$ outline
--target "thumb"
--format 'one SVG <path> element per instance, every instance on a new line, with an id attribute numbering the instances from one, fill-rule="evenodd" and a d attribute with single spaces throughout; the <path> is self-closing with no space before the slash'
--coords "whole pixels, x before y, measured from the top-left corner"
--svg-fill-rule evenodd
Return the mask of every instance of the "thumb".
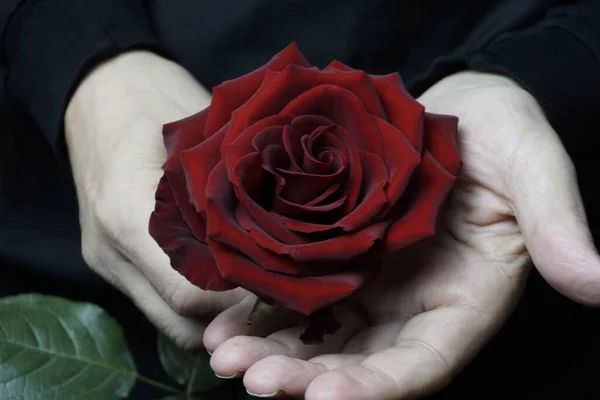
<path id="1" fill-rule="evenodd" d="M 538 137 L 521 146 L 511 165 L 508 179 L 510 193 L 515 209 L 515 214 L 534 265 L 550 285 L 563 294 L 580 303 L 592 306 L 600 306 L 600 258 L 594 244 L 589 230 L 581 197 L 578 189 L 576 173 L 572 162 L 554 131 L 549 127 L 533 134 Z"/>

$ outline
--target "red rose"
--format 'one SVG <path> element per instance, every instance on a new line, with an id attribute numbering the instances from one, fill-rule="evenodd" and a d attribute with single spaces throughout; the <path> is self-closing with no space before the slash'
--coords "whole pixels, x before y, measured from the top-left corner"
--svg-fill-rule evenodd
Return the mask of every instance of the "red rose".
<path id="1" fill-rule="evenodd" d="M 266 302 L 309 314 L 352 294 L 376 272 L 383 255 L 403 248 L 434 233 L 438 213 L 456 179 L 460 164 L 456 140 L 457 118 L 430 114 L 406 92 L 398 74 L 374 76 L 355 70 L 335 61 L 323 70 L 311 67 L 293 43 L 260 69 L 215 87 L 211 106 L 191 117 L 164 126 L 164 140 L 168 156 L 156 194 L 156 208 L 150 219 L 150 232 L 170 258 L 173 267 L 194 284 L 206 290 L 220 291 L 242 286 Z"/>

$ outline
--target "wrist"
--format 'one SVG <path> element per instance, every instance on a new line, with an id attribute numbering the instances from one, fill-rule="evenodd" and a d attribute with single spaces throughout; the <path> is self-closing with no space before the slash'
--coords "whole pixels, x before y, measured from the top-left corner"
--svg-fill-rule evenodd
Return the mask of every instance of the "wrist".
<path id="1" fill-rule="evenodd" d="M 435 86 L 442 85 L 452 87 L 462 88 L 466 90 L 486 88 L 493 88 L 522 90 L 518 84 L 510 78 L 502 75 L 471 70 L 466 70 L 448 76 L 439 81 Z"/>
<path id="2" fill-rule="evenodd" d="M 107 119 L 134 119 L 140 115 L 154 120 L 158 125 L 185 117 L 199 111 L 210 103 L 210 95 L 183 67 L 150 51 L 136 50 L 120 54 L 104 61 L 96 66 L 83 78 L 70 99 L 65 114 L 65 123 L 67 128 L 77 117 L 81 120 L 100 118 Z"/>
<path id="3" fill-rule="evenodd" d="M 495 104 L 498 100 L 503 99 L 517 106 L 524 104 L 537 104 L 536 100 L 524 89 L 511 78 L 501 75 L 471 70 L 459 72 L 444 78 L 432 86 L 420 97 L 420 101 L 431 104 L 440 103 L 454 108 L 461 104 L 466 107 L 478 107 L 484 104 Z M 440 110 L 429 110 L 433 112 L 440 112 Z"/>
<path id="4" fill-rule="evenodd" d="M 112 97 L 115 93 L 119 93 L 137 87 L 147 87 L 149 82 L 158 75 L 162 75 L 160 69 L 164 70 L 180 68 L 174 63 L 151 52 L 142 50 L 134 50 L 125 52 L 105 60 L 94 67 L 83 77 L 74 91 L 67 108 L 67 114 L 71 105 L 87 98 L 102 96 Z"/>

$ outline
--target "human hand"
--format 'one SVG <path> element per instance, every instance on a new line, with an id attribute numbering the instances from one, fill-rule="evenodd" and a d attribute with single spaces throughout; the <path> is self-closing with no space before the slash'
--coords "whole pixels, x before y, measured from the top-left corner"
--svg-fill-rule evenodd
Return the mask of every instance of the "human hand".
<path id="1" fill-rule="evenodd" d="M 286 395 L 314 400 L 402 399 L 419 397 L 442 388 L 478 351 L 503 324 L 521 295 L 532 258 L 541 273 L 554 287 L 575 300 L 591 305 L 600 303 L 600 262 L 589 233 L 572 163 L 559 140 L 534 99 L 509 79 L 483 73 L 463 72 L 444 79 L 431 88 L 419 99 L 429 112 L 459 115 L 459 144 L 464 164 L 460 179 L 449 201 L 439 235 L 400 254 L 396 260 L 391 260 L 376 281 L 335 310 L 342 327 L 336 334 L 326 336 L 323 346 L 305 345 L 298 339 L 303 326 L 298 327 L 290 320 L 286 329 L 277 326 L 251 337 L 244 320 L 253 302 L 245 300 L 218 315 L 205 330 L 204 343 L 212 351 L 211 366 L 221 376 L 244 376 L 244 383 L 248 390 L 264 397 Z"/>
<path id="2" fill-rule="evenodd" d="M 162 138 L 162 124 L 192 115 L 210 104 L 210 95 L 182 67 L 149 52 L 133 51 L 118 56 L 99 65 L 80 83 L 68 106 L 65 117 L 65 133 L 79 202 L 83 256 L 92 269 L 132 299 L 151 321 L 179 345 L 189 349 L 201 347 L 205 324 L 197 316 L 208 316 L 238 302 L 244 292 L 240 289 L 227 292 L 206 292 L 192 285 L 169 265 L 169 260 L 148 232 L 149 216 L 154 209 L 156 186 L 163 172 L 161 168 L 166 156 Z"/>

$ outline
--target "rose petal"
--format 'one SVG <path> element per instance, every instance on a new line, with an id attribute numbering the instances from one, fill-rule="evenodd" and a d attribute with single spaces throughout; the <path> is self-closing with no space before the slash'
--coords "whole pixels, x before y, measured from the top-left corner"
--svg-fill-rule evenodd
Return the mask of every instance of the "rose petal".
<path id="1" fill-rule="evenodd" d="M 360 191 L 363 179 L 363 169 L 360 155 L 356 145 L 348 131 L 340 126 L 336 126 L 329 131 L 336 136 L 343 145 L 348 160 L 346 167 L 347 169 L 345 187 L 346 201 L 343 213 L 347 214 L 355 208 L 360 196 Z"/>
<path id="2" fill-rule="evenodd" d="M 162 167 L 166 174 L 176 202 L 182 214 L 185 221 L 197 238 L 202 241 L 205 239 L 205 235 L 206 229 L 203 217 L 198 214 L 190 202 L 187 189 L 187 185 L 180 158 L 181 151 L 188 149 L 204 141 L 203 131 L 208 113 L 208 108 L 187 118 L 163 125 L 163 139 L 167 152 L 167 159 Z"/>
<path id="3" fill-rule="evenodd" d="M 363 71 L 349 71 L 334 73 L 331 70 L 327 72 L 314 68 L 307 68 L 295 65 L 290 65 L 289 68 L 293 78 L 287 77 L 285 81 L 288 87 L 286 88 L 290 97 L 285 97 L 281 104 L 285 104 L 298 95 L 312 88 L 323 85 L 333 85 L 348 90 L 361 100 L 366 110 L 371 114 L 385 119 L 386 115 L 370 76 Z M 280 78 L 284 78 L 285 70 L 283 72 Z"/>
<path id="4" fill-rule="evenodd" d="M 323 232 L 341 228 L 343 231 L 350 232 L 367 225 L 385 209 L 388 205 L 385 189 L 387 185 L 387 180 L 388 174 L 386 166 L 381 159 L 372 153 L 360 152 L 363 175 L 362 183 L 362 200 L 356 208 L 336 222 L 309 221 L 299 220 L 288 215 L 277 215 L 277 220 L 290 230 L 296 232 L 308 233 L 315 232 Z"/>
<path id="5" fill-rule="evenodd" d="M 363 284 L 364 278 L 360 273 L 343 273 L 314 277 L 310 276 L 300 277 L 274 273 L 263 269 L 253 261 L 236 252 L 234 248 L 210 239 L 209 244 L 217 261 L 219 268 L 226 279 L 239 285 L 254 293 L 269 304 L 276 305 L 308 315 L 317 310 L 332 304 L 348 296 Z"/>
<path id="6" fill-rule="evenodd" d="M 424 127 L 425 135 L 425 143 L 424 147 L 431 152 L 432 156 L 453 176 L 457 176 L 461 166 L 460 154 L 457 141 L 457 132 L 458 118 L 454 116 L 425 113 L 425 123 Z"/>
<path id="7" fill-rule="evenodd" d="M 207 221 L 207 235 L 209 243 L 217 243 L 227 245 L 230 252 L 237 252 L 244 258 L 252 259 L 263 269 L 292 275 L 305 273 L 305 269 L 315 268 L 314 265 L 306 266 L 293 262 L 291 258 L 277 255 L 259 246 L 248 232 L 241 226 L 236 217 L 235 210 L 243 206 L 238 202 L 231 186 L 226 179 L 226 169 L 222 162 L 211 173 L 207 189 L 207 208 L 209 217 Z M 222 272 L 222 264 L 218 266 Z"/>
<path id="8" fill-rule="evenodd" d="M 291 126 L 285 126 L 283 133 L 283 139 L 285 148 L 289 155 L 293 165 L 292 171 L 300 171 L 301 169 L 298 163 L 302 157 L 302 148 L 301 139 L 305 134 L 309 134 L 318 128 L 322 126 L 326 127 L 334 125 L 332 121 L 324 117 L 316 115 L 302 115 L 294 118 L 291 123 Z"/>
<path id="9" fill-rule="evenodd" d="M 362 109 L 361 114 L 369 115 L 370 110 L 375 115 L 386 118 L 383 109 L 377 111 L 378 100 L 373 90 L 373 96 L 370 100 L 367 93 L 370 82 L 359 72 L 353 80 L 349 80 L 346 73 L 340 74 L 342 78 L 335 78 L 336 74 L 322 72 L 315 68 L 305 68 L 294 65 L 289 65 L 276 78 L 267 84 L 263 81 L 261 87 L 251 99 L 232 113 L 230 136 L 235 137 L 247 126 L 267 116 L 280 113 L 283 107 L 301 94 L 319 85 L 329 85 L 346 91 L 354 97 Z M 364 89 L 359 90 L 352 88 L 361 94 L 361 98 L 357 97 L 352 90 L 344 89 L 343 85 L 349 84 L 361 86 L 361 81 Z M 380 142 L 371 137 L 372 144 L 364 148 L 381 148 Z M 292 115 L 308 114 L 308 112 L 292 114 L 294 113 L 286 113 Z M 344 116 L 344 120 L 354 120 L 349 116 Z M 350 131 L 354 130 L 354 126 L 346 126 Z M 368 112 L 364 107 L 370 107 Z M 268 73 L 264 79 L 267 81 Z M 344 114 L 342 111 L 337 114 Z M 323 113 L 314 113 L 320 115 Z M 381 154 L 380 150 L 377 154 Z"/>
<path id="10" fill-rule="evenodd" d="M 289 245 L 278 241 L 264 231 L 246 212 L 242 207 L 236 211 L 236 216 L 238 221 L 251 235 L 259 245 L 277 254 L 290 256 L 295 261 L 299 263 L 321 263 L 326 262 L 330 264 L 342 263 L 346 263 L 353 259 L 357 256 L 366 252 L 373 246 L 375 241 L 383 237 L 389 224 L 387 221 L 374 224 L 358 232 L 343 235 L 329 239 L 295 245 Z"/>
<path id="11" fill-rule="evenodd" d="M 271 216 L 265 208 L 258 204 L 254 198 L 250 196 L 245 188 L 249 188 L 256 193 L 264 192 L 262 181 L 265 179 L 265 175 L 271 175 L 262 168 L 262 158 L 260 153 L 250 153 L 241 158 L 234 170 L 232 184 L 237 199 L 259 225 L 272 236 L 285 243 L 294 244 L 304 243 L 304 240 L 291 232 L 276 219 Z"/>
<path id="12" fill-rule="evenodd" d="M 338 230 L 340 235 L 344 232 L 337 226 L 333 224 L 320 224 L 312 222 L 302 221 L 274 213 L 271 213 L 280 223 L 290 230 L 294 232 L 305 233 L 309 234 L 314 233 L 324 232 Z"/>
<path id="13" fill-rule="evenodd" d="M 302 139 L 303 156 L 302 168 L 305 172 L 315 174 L 326 174 L 347 165 L 347 154 L 351 148 L 347 149 L 345 143 L 339 139 L 335 133 L 336 129 L 342 129 L 335 126 L 327 127 L 323 126 L 316 129 L 309 135 L 305 135 Z"/>
<path id="14" fill-rule="evenodd" d="M 416 151 L 399 130 L 380 118 L 374 118 L 382 137 L 385 147 L 385 163 L 388 169 L 388 184 L 386 188 L 386 194 L 390 205 L 395 204 L 401 196 L 409 182 L 413 172 L 420 162 L 420 153 Z"/>
<path id="15" fill-rule="evenodd" d="M 261 152 L 267 148 L 274 146 L 285 150 L 283 146 L 283 140 L 282 135 L 284 126 L 271 126 L 264 129 L 254 136 L 252 140 L 252 152 L 256 151 Z"/>
<path id="16" fill-rule="evenodd" d="M 376 89 L 371 75 L 366 74 L 364 71 L 356 70 L 336 60 L 334 60 L 324 68 L 320 73 L 326 73 L 335 77 L 335 81 L 323 82 L 334 84 L 349 89 L 360 98 L 364 100 L 365 108 L 374 116 L 387 120 L 386 111 L 379 97 L 379 93 Z M 348 82 L 355 80 L 361 81 L 361 85 L 353 85 Z"/>
<path id="17" fill-rule="evenodd" d="M 257 268 L 284 273 L 288 275 L 311 274 L 322 273 L 329 269 L 338 268 L 338 264 L 328 263 L 314 263 L 304 264 L 293 261 L 290 257 L 278 255 L 259 246 L 253 237 L 244 230 L 237 219 L 233 207 L 243 211 L 243 206 L 239 205 L 225 177 L 226 173 L 224 165 L 220 163 L 212 172 L 207 186 L 208 228 L 208 240 L 212 250 L 214 243 L 227 245 L 229 252 L 234 253 L 243 260 L 253 259 Z M 221 271 L 225 270 L 221 259 L 215 257 Z M 360 274 L 355 279 L 362 279 Z M 243 262 L 239 267 L 244 268 Z"/>
<path id="18" fill-rule="evenodd" d="M 324 191 L 321 194 L 310 201 L 304 204 L 308 206 L 313 206 L 328 203 L 332 201 L 336 201 L 330 198 L 334 193 L 338 192 L 342 182 L 338 181 L 333 183 Z"/>
<path id="19" fill-rule="evenodd" d="M 223 144 L 223 146 L 226 150 L 226 163 L 230 180 L 233 172 L 233 169 L 241 157 L 249 153 L 258 151 L 254 146 L 258 145 L 257 138 L 261 133 L 267 129 L 269 129 L 269 134 L 275 134 L 271 129 L 279 128 L 282 136 L 283 127 L 291 121 L 291 118 L 287 116 L 274 115 L 261 120 L 249 126 L 242 131 L 238 137 L 233 139 L 229 144 Z"/>
<path id="20" fill-rule="evenodd" d="M 345 231 L 353 231 L 368 224 L 388 205 L 385 190 L 388 179 L 388 171 L 383 161 L 373 153 L 361 152 L 361 161 L 363 172 L 362 187 L 363 196 L 357 207 L 339 221 L 335 225 L 340 227 Z"/>
<path id="21" fill-rule="evenodd" d="M 177 156 L 180 152 L 196 145 L 204 140 L 203 133 L 210 108 L 207 108 L 199 112 L 183 119 L 164 124 L 162 132 L 164 145 L 167 151 L 167 160 Z"/>
<path id="22" fill-rule="evenodd" d="M 149 232 L 163 250 L 169 257 L 172 267 L 186 278 L 193 284 L 205 290 L 220 291 L 232 289 L 237 286 L 223 279 L 208 246 L 196 239 L 185 222 L 175 202 L 167 177 L 163 175 L 157 188 L 155 209 L 150 217 Z"/>
<path id="23" fill-rule="evenodd" d="M 327 72 L 333 72 L 337 71 L 346 72 L 351 72 L 355 71 L 354 69 L 336 60 L 333 60 L 330 64 L 325 67 L 324 71 Z"/>
<path id="24" fill-rule="evenodd" d="M 343 167 L 332 173 L 319 175 L 297 172 L 281 170 L 276 171 L 285 181 L 285 185 L 281 191 L 280 196 L 291 203 L 302 205 L 316 205 L 318 201 L 314 204 L 310 204 L 314 200 L 320 197 L 322 194 L 327 192 L 330 187 L 334 186 L 339 187 L 339 183 L 344 177 L 345 168 Z"/>
<path id="25" fill-rule="evenodd" d="M 360 98 L 348 90 L 341 87 L 328 84 L 324 84 L 308 90 L 295 98 L 281 110 L 280 115 L 287 115 L 317 114 L 326 117 L 350 133 L 356 147 L 383 157 L 384 153 L 382 140 L 371 115 L 365 108 Z"/>
<path id="26" fill-rule="evenodd" d="M 248 211 L 253 218 L 271 235 L 286 243 L 298 242 L 300 239 L 294 235 L 268 213 L 264 207 L 271 208 L 282 215 L 295 216 L 307 216 L 311 214 L 319 214 L 319 219 L 326 218 L 325 214 L 340 207 L 345 202 L 345 196 L 333 203 L 321 206 L 309 206 L 293 204 L 278 196 L 274 198 L 273 206 L 266 206 L 264 202 L 257 202 L 259 196 L 267 196 L 271 193 L 275 193 L 275 189 L 270 188 L 264 189 L 265 176 L 266 172 L 263 168 L 262 155 L 258 153 L 250 153 L 241 158 L 234 169 L 231 180 L 236 195 L 240 202 Z M 280 176 L 270 174 L 280 188 L 285 185 Z"/>
<path id="27" fill-rule="evenodd" d="M 339 192 L 340 196 L 327 202 L 323 201 L 337 191 L 340 187 L 346 173 L 347 158 L 338 148 L 344 149 L 344 144 L 334 135 L 326 133 L 325 130 L 336 128 L 320 126 L 310 136 L 304 135 L 301 140 L 304 153 L 302 170 L 277 168 L 270 167 L 266 169 L 276 175 L 277 187 L 273 211 L 289 216 L 295 215 L 300 216 L 311 210 L 316 211 L 330 210 L 343 204 L 345 199 L 340 199 L 344 194 Z M 309 146 L 314 147 L 319 145 L 314 141 L 326 135 L 323 145 L 330 144 L 338 147 L 334 149 L 327 149 L 318 156 L 322 159 L 324 155 L 329 159 L 324 162 L 313 157 Z M 310 141 L 310 145 L 306 143 Z"/>
<path id="28" fill-rule="evenodd" d="M 393 125 L 398 128 L 417 151 L 421 152 L 423 139 L 422 134 L 424 114 L 424 107 L 419 103 L 407 92 L 399 75 L 396 73 L 383 76 L 370 76 L 385 110 L 387 116 L 387 120 Z"/>
<path id="29" fill-rule="evenodd" d="M 205 187 L 210 173 L 216 164 L 220 161 L 221 157 L 220 148 L 228 129 L 228 125 L 225 125 L 215 134 L 211 136 L 203 142 L 187 150 L 181 152 L 180 157 L 185 179 L 190 202 L 198 213 L 204 214 L 206 207 Z"/>
<path id="30" fill-rule="evenodd" d="M 320 261 L 316 259 L 306 263 L 296 261 L 284 253 L 278 254 L 262 244 L 268 242 L 268 238 L 275 243 L 280 243 L 283 247 L 285 244 L 278 242 L 261 229 L 241 205 L 238 204 L 234 214 L 236 222 L 244 229 L 247 236 L 240 241 L 236 242 L 232 242 L 234 234 L 229 234 L 230 237 L 224 235 L 220 235 L 217 241 L 239 249 L 237 250 L 256 261 L 261 268 L 271 272 L 299 276 L 317 276 L 326 275 L 339 272 L 339 270 L 347 267 L 346 263 L 340 262 L 331 262 L 331 260 Z"/>
<path id="31" fill-rule="evenodd" d="M 265 114 L 263 118 L 256 118 L 251 121 L 248 117 L 248 110 L 251 105 L 256 103 L 257 99 L 262 99 L 269 96 L 276 88 L 275 82 L 277 81 L 282 73 L 266 70 L 263 81 L 255 94 L 248 102 L 241 106 L 232 113 L 229 125 L 228 133 L 225 137 L 221 150 L 221 157 L 226 160 L 227 154 L 227 150 L 232 142 L 238 139 L 246 128 L 262 119 L 272 116 L 277 113 Z M 288 70 L 287 67 L 284 72 Z"/>
<path id="32" fill-rule="evenodd" d="M 272 58 L 267 64 L 245 75 L 235 79 L 226 81 L 214 88 L 212 92 L 211 110 L 206 126 L 205 134 L 207 138 L 216 132 L 230 120 L 232 112 L 245 103 L 256 93 L 261 84 L 267 70 L 276 71 L 281 71 L 289 65 L 296 65 L 304 67 L 309 67 L 310 65 L 299 50 L 294 42 Z"/>
<path id="33" fill-rule="evenodd" d="M 390 227 L 385 242 L 387 253 L 397 251 L 417 241 L 434 234 L 438 215 L 441 208 L 456 179 L 441 166 L 427 150 L 423 156 L 422 162 L 416 176 L 413 189 L 416 197 L 412 200 L 410 207 L 404 216 Z"/>
<path id="34" fill-rule="evenodd" d="M 341 72 L 335 73 L 330 69 L 324 75 L 323 71 L 318 71 L 318 76 L 314 76 L 315 83 L 313 87 L 323 84 L 332 84 L 346 89 L 350 91 L 360 98 L 365 108 L 371 115 L 386 119 L 386 113 L 380 100 L 376 90 L 368 74 L 363 71 L 349 70 Z M 316 72 L 310 71 L 306 75 L 316 75 Z"/>
<path id="35" fill-rule="evenodd" d="M 280 215 L 306 221 L 320 221 L 332 223 L 340 218 L 340 213 L 339 211 L 346 201 L 347 197 L 343 194 L 340 198 L 326 204 L 318 205 L 309 205 L 293 203 L 281 197 L 277 197 L 274 202 L 272 211 Z"/>
<path id="36" fill-rule="evenodd" d="M 269 145 L 262 151 L 261 156 L 263 161 L 262 168 L 276 175 L 275 171 L 280 169 L 285 170 L 285 168 L 289 168 L 291 162 L 288 155 L 283 146 L 277 145 Z"/>

